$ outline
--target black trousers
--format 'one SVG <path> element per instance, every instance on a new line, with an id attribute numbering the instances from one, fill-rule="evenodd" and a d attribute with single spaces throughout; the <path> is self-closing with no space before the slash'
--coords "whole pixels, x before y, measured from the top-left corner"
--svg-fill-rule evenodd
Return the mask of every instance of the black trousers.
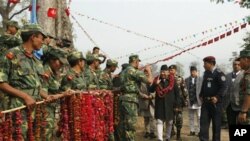
<path id="1" fill-rule="evenodd" d="M 209 102 L 204 102 L 202 105 L 201 109 L 200 126 L 200 141 L 208 141 L 209 139 L 209 128 L 211 120 L 212 122 L 212 130 L 213 134 L 212 137 L 212 141 L 220 141 L 221 129 L 221 119 L 222 109 L 222 105 L 221 103 L 213 104 Z"/>
<path id="2" fill-rule="evenodd" d="M 237 117 L 239 113 L 239 111 L 234 111 L 232 108 L 231 104 L 230 103 L 226 110 L 228 123 L 229 127 L 231 125 L 236 125 L 237 121 Z"/>

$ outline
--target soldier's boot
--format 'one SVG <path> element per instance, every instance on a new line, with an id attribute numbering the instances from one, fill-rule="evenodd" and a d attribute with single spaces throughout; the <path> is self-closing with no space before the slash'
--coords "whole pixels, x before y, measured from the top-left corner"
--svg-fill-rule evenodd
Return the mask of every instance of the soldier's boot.
<path id="1" fill-rule="evenodd" d="M 177 135 L 176 140 L 178 141 L 182 141 L 181 136 L 181 130 L 179 129 L 177 129 Z"/>

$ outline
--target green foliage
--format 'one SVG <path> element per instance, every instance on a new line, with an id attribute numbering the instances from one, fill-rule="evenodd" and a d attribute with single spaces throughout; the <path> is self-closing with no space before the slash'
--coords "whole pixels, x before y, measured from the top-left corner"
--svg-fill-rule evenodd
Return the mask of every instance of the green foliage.
<path id="1" fill-rule="evenodd" d="M 250 0 L 241 0 L 239 4 L 241 5 L 239 6 L 246 8 L 250 8 Z M 212 2 L 220 3 L 224 3 L 226 1 L 230 2 L 234 2 L 236 0 L 209 0 Z"/>

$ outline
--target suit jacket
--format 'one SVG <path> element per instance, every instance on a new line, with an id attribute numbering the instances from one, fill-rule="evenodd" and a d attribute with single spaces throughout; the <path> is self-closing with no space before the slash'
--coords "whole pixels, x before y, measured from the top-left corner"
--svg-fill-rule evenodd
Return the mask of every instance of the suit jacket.
<path id="1" fill-rule="evenodd" d="M 197 101 L 199 103 L 197 103 L 199 107 L 201 105 L 201 101 L 199 97 L 200 92 L 201 90 L 203 78 L 199 76 L 198 76 L 196 80 L 197 81 L 196 84 L 196 95 Z M 185 79 L 186 86 L 189 93 L 190 86 L 189 85 L 189 80 L 191 76 L 189 76 L 189 77 Z M 191 108 L 191 105 L 189 99 L 188 102 L 188 107 Z"/>
<path id="2" fill-rule="evenodd" d="M 227 83 L 228 87 L 226 96 L 225 97 L 226 100 L 225 101 L 223 105 L 224 105 L 224 109 L 225 108 L 230 104 L 231 104 L 233 110 L 236 111 L 240 111 L 241 109 L 241 107 L 239 107 L 239 96 L 240 86 L 240 82 L 244 75 L 244 71 L 242 71 L 244 70 L 240 71 L 238 75 L 236 77 L 233 83 L 232 80 L 232 72 L 227 74 L 226 76 L 227 78 Z"/>

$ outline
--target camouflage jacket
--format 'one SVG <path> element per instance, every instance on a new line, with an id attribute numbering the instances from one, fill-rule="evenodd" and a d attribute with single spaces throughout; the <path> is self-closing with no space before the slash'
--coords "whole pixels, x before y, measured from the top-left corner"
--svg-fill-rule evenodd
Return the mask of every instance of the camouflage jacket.
<path id="1" fill-rule="evenodd" d="M 4 33 L 4 34 L 0 36 L 0 56 L 3 56 L 6 52 L 7 50 L 20 45 L 22 44 L 22 40 L 19 35 L 18 37 L 10 34 Z"/>
<path id="2" fill-rule="evenodd" d="M 104 70 L 100 72 L 99 77 L 99 83 L 100 89 L 111 90 L 112 90 L 113 85 L 112 81 L 112 77 L 110 72 L 106 69 L 104 69 Z"/>
<path id="3" fill-rule="evenodd" d="M 45 77 L 43 67 L 40 61 L 38 60 L 31 54 L 26 53 L 26 52 L 22 46 L 18 46 L 7 51 L 6 55 L 4 56 L 2 61 L 0 63 L 0 82 L 5 82 L 12 86 L 13 87 L 22 91 L 30 95 L 35 99 L 40 99 L 41 82 L 41 80 L 46 78 Z M 12 102 L 12 107 L 16 107 L 22 105 L 23 103 L 22 104 L 23 101 L 18 98 L 15 98 Z"/>
<path id="4" fill-rule="evenodd" d="M 87 88 L 88 90 L 95 89 L 99 89 L 99 83 L 98 79 L 99 73 L 96 71 L 94 71 L 88 67 L 87 67 L 85 72 L 85 76 L 87 83 Z"/>
<path id="5" fill-rule="evenodd" d="M 185 106 L 185 102 L 187 102 L 188 98 L 188 93 L 185 82 L 184 78 L 180 76 L 176 75 L 175 78 L 175 80 L 179 89 L 180 96 L 181 98 L 181 102 L 182 106 Z"/>
<path id="6" fill-rule="evenodd" d="M 73 69 L 69 69 L 68 73 L 64 76 L 62 80 L 60 89 L 63 91 L 65 91 L 69 89 L 76 90 L 85 90 L 87 89 L 87 85 L 86 80 L 83 73 L 76 73 Z"/>

